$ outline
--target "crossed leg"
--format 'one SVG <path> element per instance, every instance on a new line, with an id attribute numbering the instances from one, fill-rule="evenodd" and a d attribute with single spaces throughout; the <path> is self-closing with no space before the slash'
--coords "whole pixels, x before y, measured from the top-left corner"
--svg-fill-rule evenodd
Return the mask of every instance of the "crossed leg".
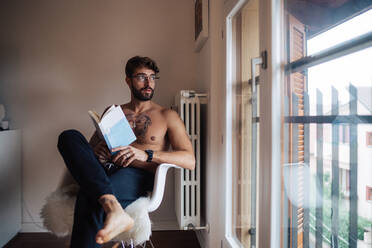
<path id="1" fill-rule="evenodd" d="M 100 197 L 99 201 L 103 208 L 105 212 L 106 216 L 104 223 L 103 228 L 97 232 L 95 240 L 98 244 L 102 244 L 108 242 L 119 234 L 128 230 L 131 229 L 134 223 L 132 218 L 125 212 L 115 196 L 107 194 Z"/>
<path id="2" fill-rule="evenodd" d="M 100 247 L 100 244 L 107 242 L 122 232 L 130 229 L 133 225 L 133 221 L 129 215 L 125 213 L 124 208 L 139 197 L 145 194 L 147 189 L 147 183 L 151 177 L 148 172 L 134 168 L 126 168 L 120 169 L 114 172 L 106 172 L 96 158 L 94 153 L 89 144 L 81 133 L 75 130 L 66 130 L 60 134 L 58 142 L 58 148 L 64 160 L 66 165 L 73 177 L 80 186 L 80 191 L 75 205 L 74 222 L 71 243 L 71 247 Z"/>

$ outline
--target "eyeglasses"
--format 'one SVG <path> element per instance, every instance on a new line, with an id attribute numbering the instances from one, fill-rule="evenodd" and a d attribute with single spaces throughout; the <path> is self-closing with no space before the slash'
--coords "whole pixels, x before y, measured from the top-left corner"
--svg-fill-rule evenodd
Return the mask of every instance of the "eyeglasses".
<path id="1" fill-rule="evenodd" d="M 139 74 L 137 75 L 132 76 L 132 78 L 136 78 L 139 82 L 145 82 L 146 80 L 150 82 L 150 81 L 155 82 L 155 80 L 157 80 L 161 78 L 155 75 L 152 75 L 148 76 L 143 74 Z"/>

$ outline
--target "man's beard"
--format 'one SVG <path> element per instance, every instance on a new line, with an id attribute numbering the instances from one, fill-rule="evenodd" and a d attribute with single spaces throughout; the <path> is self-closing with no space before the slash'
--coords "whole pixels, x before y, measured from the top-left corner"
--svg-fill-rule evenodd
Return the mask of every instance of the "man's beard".
<path id="1" fill-rule="evenodd" d="M 137 99 L 141 101 L 147 101 L 151 100 L 154 94 L 154 90 L 150 87 L 146 87 L 139 90 L 135 89 L 132 85 L 132 90 L 133 96 Z M 143 90 L 147 90 L 145 89 L 151 89 L 151 91 L 152 91 L 150 95 L 144 95 L 140 92 Z"/>

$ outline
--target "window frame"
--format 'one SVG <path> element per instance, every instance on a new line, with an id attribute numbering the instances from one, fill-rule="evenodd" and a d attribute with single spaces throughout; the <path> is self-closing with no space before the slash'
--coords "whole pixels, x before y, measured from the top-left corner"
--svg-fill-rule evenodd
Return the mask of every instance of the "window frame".
<path id="1" fill-rule="evenodd" d="M 260 81 L 263 82 L 260 87 L 260 129 L 266 131 L 259 134 L 259 150 L 266 153 L 259 153 L 259 159 L 257 183 L 258 187 L 257 210 L 257 247 L 277 247 L 281 242 L 281 137 L 282 118 L 281 113 L 281 97 L 281 83 L 287 73 L 304 70 L 309 67 L 347 55 L 366 48 L 372 46 L 372 35 L 368 33 L 315 54 L 287 64 L 282 46 L 284 42 L 284 35 L 282 31 L 284 26 L 284 0 L 261 0 L 259 11 L 260 37 L 260 51 L 267 51 L 268 57 L 268 68 L 260 72 Z M 232 78 L 232 56 L 231 51 L 232 47 L 232 34 L 231 19 L 247 0 L 230 0 L 225 3 L 224 17 L 226 32 L 225 62 L 226 74 L 226 104 L 225 115 L 226 119 L 225 132 L 226 136 L 225 149 L 226 154 L 225 167 L 225 180 L 226 184 L 225 201 L 225 240 L 224 244 L 228 247 L 240 247 L 232 235 L 232 185 L 231 152 L 231 116 L 229 112 L 232 106 L 230 85 Z M 363 118 L 371 118 L 367 116 L 359 116 Z"/>
<path id="2" fill-rule="evenodd" d="M 231 86 L 234 79 L 233 73 L 234 69 L 233 56 L 233 18 L 249 0 L 230 0 L 225 8 L 224 13 L 224 18 L 226 34 L 225 58 L 226 80 L 226 107 L 225 111 L 226 129 L 225 131 L 226 135 L 225 149 L 226 153 L 225 168 L 225 208 L 225 221 L 224 246 L 232 248 L 242 247 L 240 242 L 233 234 L 233 225 L 232 227 L 233 219 L 233 170 L 231 165 L 232 157 L 232 126 L 233 126 L 231 110 L 233 106 L 233 99 Z"/>
<path id="3" fill-rule="evenodd" d="M 259 164 L 257 168 L 258 175 L 257 178 L 257 236 L 256 243 L 257 247 L 276 247 L 280 242 L 280 218 L 281 214 L 280 209 L 280 190 L 281 182 L 280 165 L 281 151 L 280 147 L 281 111 L 281 105 L 275 103 L 281 99 L 280 91 L 281 81 L 284 76 L 281 66 L 282 62 L 282 51 L 277 42 L 283 39 L 281 32 L 283 4 L 282 0 L 260 0 L 259 15 L 260 34 L 260 51 L 267 51 L 269 68 L 260 72 L 260 82 L 268 82 L 260 87 L 260 100 L 259 104 L 261 109 L 260 122 L 260 129 L 269 130 L 259 135 L 259 150 L 266 151 L 259 154 Z M 232 94 L 230 86 L 232 79 L 232 25 L 232 18 L 248 0 L 231 0 L 226 3 L 224 19 L 225 23 L 226 33 L 225 61 L 226 65 L 226 127 L 225 132 L 226 136 L 225 149 L 226 154 L 225 167 L 225 180 L 226 184 L 225 201 L 225 235 L 224 244 L 228 247 L 240 247 L 239 244 L 232 234 L 232 188 L 231 147 L 232 129 L 231 115 L 228 113 L 232 106 Z"/>

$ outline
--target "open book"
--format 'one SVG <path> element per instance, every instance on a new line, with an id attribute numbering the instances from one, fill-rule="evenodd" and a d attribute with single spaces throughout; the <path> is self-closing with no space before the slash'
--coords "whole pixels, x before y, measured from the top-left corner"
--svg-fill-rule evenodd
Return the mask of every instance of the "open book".
<path id="1" fill-rule="evenodd" d="M 93 122 L 100 137 L 104 139 L 109 149 L 115 148 L 121 146 L 126 146 L 130 144 L 137 139 L 133 131 L 120 106 L 112 105 L 104 114 L 101 119 L 96 112 L 90 110 L 88 112 Z"/>

